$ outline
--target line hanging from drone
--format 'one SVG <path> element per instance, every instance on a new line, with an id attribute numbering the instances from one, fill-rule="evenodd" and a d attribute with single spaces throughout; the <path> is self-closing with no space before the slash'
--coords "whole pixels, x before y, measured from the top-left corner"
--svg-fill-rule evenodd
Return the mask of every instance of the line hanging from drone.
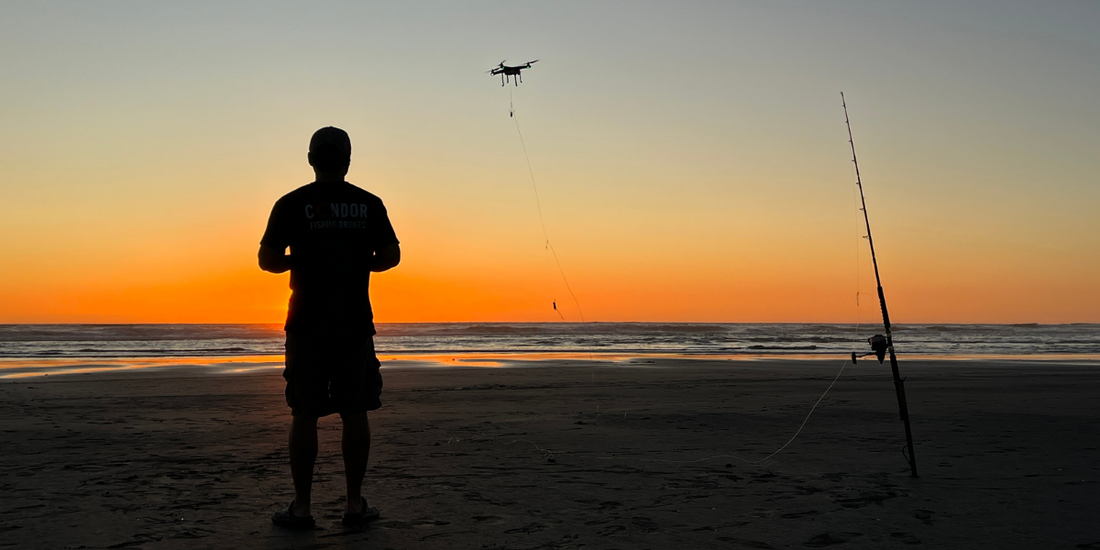
<path id="1" fill-rule="evenodd" d="M 575 294 L 572 290 L 560 261 L 550 240 L 549 240 L 541 207 L 541 202 L 532 168 L 517 118 L 513 116 L 513 120 L 517 130 L 528 167 L 536 202 L 541 227 L 544 239 L 544 247 L 550 251 L 558 270 L 565 285 L 577 308 L 582 322 L 585 321 L 583 311 Z M 553 306 L 554 310 L 561 316 L 561 312 L 554 301 Z"/>
<path id="2" fill-rule="evenodd" d="M 561 278 L 575 305 L 582 322 L 585 322 L 583 311 L 576 296 L 573 291 L 555 250 L 549 238 L 541 206 L 541 200 L 539 196 L 537 185 L 532 166 L 518 120 L 515 113 L 511 87 L 509 89 L 510 110 L 509 114 L 515 125 L 527 165 L 529 174 L 533 189 L 541 228 L 544 239 L 544 248 L 550 252 Z M 535 59 L 519 66 L 504 66 L 505 61 L 500 62 L 497 67 L 490 70 L 487 74 L 502 76 L 502 86 L 509 82 L 509 77 L 514 76 L 515 87 L 522 82 L 521 75 L 522 70 L 531 68 L 532 64 L 539 60 Z M 552 304 L 553 309 L 563 321 L 566 320 L 554 300 Z"/>

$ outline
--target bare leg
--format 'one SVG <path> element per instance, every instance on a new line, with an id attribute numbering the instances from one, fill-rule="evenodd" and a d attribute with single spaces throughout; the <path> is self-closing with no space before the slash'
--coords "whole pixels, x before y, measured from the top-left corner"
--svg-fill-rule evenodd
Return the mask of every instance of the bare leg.
<path id="1" fill-rule="evenodd" d="M 310 515 L 311 497 L 311 490 L 313 471 L 318 451 L 317 434 L 317 417 L 293 416 L 289 439 L 289 450 L 293 482 L 295 489 L 294 514 L 301 517 Z"/>
<path id="2" fill-rule="evenodd" d="M 347 513 L 352 514 L 360 512 L 362 508 L 361 490 L 369 457 L 371 436 L 367 413 L 341 415 L 343 422 L 342 453 L 345 467 L 347 494 Z"/>

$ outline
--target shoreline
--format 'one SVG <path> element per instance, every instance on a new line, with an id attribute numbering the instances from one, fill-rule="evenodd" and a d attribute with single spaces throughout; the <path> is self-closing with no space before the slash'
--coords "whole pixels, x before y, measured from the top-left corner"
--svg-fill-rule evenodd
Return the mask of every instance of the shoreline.
<path id="1" fill-rule="evenodd" d="M 378 354 L 383 370 L 468 367 L 499 368 L 550 368 L 580 362 L 587 362 L 623 366 L 697 362 L 704 363 L 725 362 L 734 364 L 778 361 L 813 364 L 834 361 L 840 364 L 847 357 L 827 354 L 723 354 L 587 352 L 534 353 L 526 352 L 469 352 L 453 353 L 382 352 Z M 228 355 L 214 356 L 30 358 L 0 358 L 0 380 L 107 373 L 189 369 L 206 374 L 236 374 L 283 368 L 283 354 L 238 356 Z M 1029 365 L 1038 364 L 1088 366 L 1100 366 L 1100 354 L 1022 354 L 1018 355 L 992 354 L 955 355 L 910 353 L 899 356 L 899 363 L 965 363 L 976 364 L 987 363 Z M 875 357 L 863 357 L 856 366 L 879 365 Z"/>
<path id="2" fill-rule="evenodd" d="M 445 353 L 385 352 L 378 354 L 383 370 L 466 367 L 501 368 L 550 368 L 580 362 L 588 362 L 623 366 L 693 362 L 710 363 L 716 362 L 745 363 L 778 361 L 813 364 L 831 361 L 844 362 L 845 356 L 821 354 L 710 354 L 590 352 L 533 353 L 525 352 L 479 352 Z M 45 358 L 0 358 L 0 380 L 107 373 L 189 369 L 206 374 L 236 374 L 283 368 L 283 355 L 215 356 Z M 899 363 L 988 363 L 1030 365 L 1035 364 L 1100 366 L 1100 354 L 1044 354 L 1022 355 L 989 354 L 979 355 L 906 354 L 899 356 Z M 857 367 L 879 364 L 874 357 L 860 358 Z"/>

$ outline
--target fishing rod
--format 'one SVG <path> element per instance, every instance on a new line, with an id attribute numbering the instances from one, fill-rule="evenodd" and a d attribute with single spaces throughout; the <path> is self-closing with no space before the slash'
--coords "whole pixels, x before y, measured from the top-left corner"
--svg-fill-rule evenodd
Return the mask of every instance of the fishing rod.
<path id="1" fill-rule="evenodd" d="M 888 353 L 898 402 L 901 419 L 904 423 L 908 454 L 905 457 L 910 467 L 912 477 L 918 477 L 911 429 L 904 386 L 904 379 L 900 375 L 892 339 L 891 326 L 887 305 L 879 273 L 863 189 L 860 177 L 852 133 L 843 92 L 841 92 L 842 101 L 856 175 L 856 182 L 860 192 L 861 210 L 864 216 L 867 233 L 866 237 L 869 244 L 876 280 L 878 297 L 882 314 L 885 335 L 875 335 L 868 339 L 873 351 L 865 355 L 875 355 L 882 365 Z M 857 359 L 856 352 L 852 352 L 851 360 L 854 365 Z"/>

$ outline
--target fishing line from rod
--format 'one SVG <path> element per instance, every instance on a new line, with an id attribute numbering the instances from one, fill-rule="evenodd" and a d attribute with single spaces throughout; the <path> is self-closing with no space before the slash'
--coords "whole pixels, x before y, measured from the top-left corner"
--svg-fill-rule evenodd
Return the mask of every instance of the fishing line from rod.
<path id="1" fill-rule="evenodd" d="M 768 466 L 775 463 L 769 461 L 775 456 L 784 450 L 797 439 L 818 407 L 842 375 L 850 361 L 845 359 L 840 369 L 826 388 L 811 407 L 795 432 L 783 445 L 763 458 L 756 460 L 750 460 L 736 454 L 723 454 L 713 455 L 697 459 L 686 460 L 651 459 L 607 456 L 594 458 L 604 460 L 634 460 L 646 462 L 657 462 L 675 464 L 686 464 L 697 463 L 720 458 L 731 458 L 747 464 Z M 529 439 L 515 439 L 502 445 L 509 446 L 519 443 L 528 443 L 537 451 L 544 454 L 543 458 L 545 462 L 552 463 L 556 462 L 556 454 L 569 454 L 568 450 L 555 452 L 547 448 L 543 448 L 537 443 Z M 491 441 L 496 438 L 475 438 L 470 440 L 485 441 Z M 459 441 L 453 438 L 446 442 Z"/>
<path id="2" fill-rule="evenodd" d="M 813 405 L 807 414 L 802 423 L 791 438 L 783 445 L 778 449 L 764 458 L 758 461 L 752 462 L 752 464 L 758 464 L 766 461 L 782 451 L 794 441 L 805 427 L 814 411 L 839 379 L 850 361 L 845 359 L 840 369 L 829 385 Z M 861 324 L 859 315 L 860 311 L 859 294 L 860 296 L 859 281 L 859 259 L 860 230 L 857 219 L 856 235 L 857 235 L 856 246 L 856 264 L 855 268 L 856 280 L 856 319 L 853 328 L 854 333 L 858 335 Z M 857 207 L 857 212 L 863 209 Z M 855 196 L 853 187 L 853 198 Z"/>
<path id="3" fill-rule="evenodd" d="M 832 381 L 808 412 L 805 418 L 793 436 L 782 446 L 759 462 L 764 462 L 777 454 L 783 450 L 794 441 L 804 428 L 813 413 L 824 398 L 832 388 L 843 373 L 845 368 L 850 361 L 846 358 L 839 371 Z"/>
<path id="4" fill-rule="evenodd" d="M 829 385 L 806 414 L 802 423 L 791 437 L 779 448 L 762 459 L 756 460 L 750 460 L 736 454 L 725 454 L 713 455 L 698 459 L 688 460 L 644 459 L 639 458 L 634 460 L 649 462 L 656 462 L 680 464 L 686 464 L 702 462 L 719 458 L 732 458 L 750 465 L 761 465 L 768 466 L 770 459 L 785 449 L 798 437 L 805 427 L 813 413 L 841 376 L 850 361 L 845 359 L 840 369 Z M 622 459 L 626 457 L 595 457 L 600 459 L 611 460 Z"/>

